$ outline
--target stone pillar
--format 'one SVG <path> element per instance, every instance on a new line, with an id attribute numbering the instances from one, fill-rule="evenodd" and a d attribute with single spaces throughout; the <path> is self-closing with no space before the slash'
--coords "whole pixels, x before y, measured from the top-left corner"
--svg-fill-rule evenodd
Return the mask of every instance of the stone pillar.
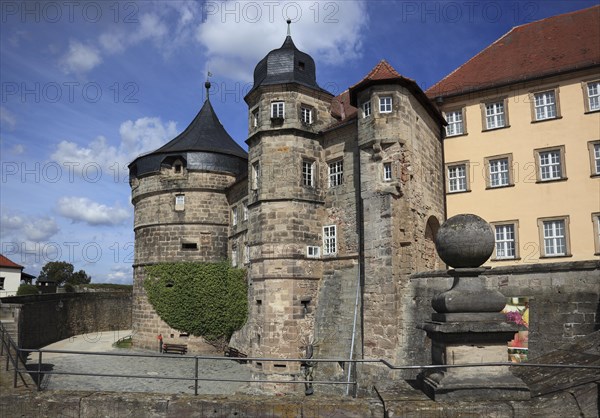
<path id="1" fill-rule="evenodd" d="M 506 322 L 501 312 L 506 302 L 505 298 L 498 290 L 486 288 L 484 278 L 480 275 L 487 269 L 478 267 L 492 255 L 495 245 L 494 234 L 488 223 L 476 215 L 464 214 L 449 218 L 439 229 L 436 239 L 436 248 L 441 259 L 454 269 L 447 271 L 454 279 L 453 288 L 434 297 L 431 303 L 436 313 L 432 314 L 432 320 L 421 325 L 432 342 L 432 363 L 436 365 L 456 365 L 472 363 L 485 363 L 508 362 L 507 343 L 519 329 L 518 325 Z M 526 385 L 503 366 L 441 368 L 421 373 L 419 379 L 423 391 L 434 400 L 524 400 L 530 398 L 530 392 Z"/>

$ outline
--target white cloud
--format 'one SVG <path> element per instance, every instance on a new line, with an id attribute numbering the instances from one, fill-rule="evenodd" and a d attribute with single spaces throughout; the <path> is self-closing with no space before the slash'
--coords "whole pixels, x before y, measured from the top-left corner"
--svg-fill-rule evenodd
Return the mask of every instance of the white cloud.
<path id="1" fill-rule="evenodd" d="M 274 4 L 252 2 L 253 6 L 243 2 L 230 1 L 216 4 L 215 8 L 208 10 L 206 21 L 198 26 L 196 38 L 206 50 L 209 60 L 206 69 L 220 76 L 247 82 L 252 80 L 252 71 L 255 64 L 271 50 L 279 47 L 283 42 L 286 31 L 285 21 L 287 17 L 293 20 L 291 27 L 293 41 L 299 49 L 310 54 L 315 60 L 332 64 L 342 64 L 348 60 L 360 57 L 362 46 L 362 32 L 368 22 L 366 3 L 362 1 L 328 2 L 292 2 L 288 1 Z M 240 68 L 246 69 L 240 77 Z M 262 6 L 259 11 L 256 6 Z"/>
<path id="2" fill-rule="evenodd" d="M 126 48 L 123 37 L 114 32 L 108 32 L 100 35 L 99 40 L 100 45 L 106 52 L 111 54 L 123 52 Z"/>
<path id="3" fill-rule="evenodd" d="M 5 107 L 4 106 L 0 106 L 0 125 L 2 125 L 7 126 L 9 130 L 14 130 L 16 126 L 17 120 L 16 121 L 16 116 Z"/>
<path id="4" fill-rule="evenodd" d="M 21 144 L 15 144 L 11 149 L 11 153 L 14 155 L 20 155 L 24 153 L 25 151 L 25 147 Z"/>
<path id="5" fill-rule="evenodd" d="M 70 40 L 68 52 L 62 57 L 60 64 L 63 71 L 68 74 L 72 73 L 79 74 L 86 73 L 101 63 L 102 59 L 97 48 L 91 45 L 87 45 L 75 40 Z"/>
<path id="6" fill-rule="evenodd" d="M 131 284 L 133 280 L 133 275 L 131 266 L 127 265 L 128 266 L 113 266 L 110 273 L 108 273 L 106 282 L 110 283 L 127 284 Z"/>
<path id="7" fill-rule="evenodd" d="M 129 120 L 122 123 L 119 130 L 121 138 L 118 146 L 110 145 L 105 137 L 99 136 L 83 147 L 75 142 L 64 140 L 57 144 L 55 151 L 50 156 L 52 160 L 73 168 L 77 174 L 81 175 L 81 170 L 92 165 L 100 167 L 114 173 L 116 168 L 121 169 L 120 178 L 127 178 L 127 165 L 140 154 L 154 150 L 177 135 L 176 123 L 172 120 L 163 124 L 160 118 L 152 117 L 145 117 L 133 121 Z"/>
<path id="8" fill-rule="evenodd" d="M 3 242 L 7 242 L 13 240 L 17 242 L 26 241 L 37 243 L 46 241 L 59 232 L 60 229 L 54 218 L 46 216 L 41 216 L 35 217 L 29 216 L 19 213 L 11 213 L 3 208 L 2 215 L 0 219 L 0 230 L 3 238 Z"/>
<path id="9" fill-rule="evenodd" d="M 63 216 L 70 219 L 74 222 L 83 222 L 92 225 L 107 225 L 114 226 L 122 223 L 130 217 L 130 212 L 126 209 L 117 206 L 113 207 L 98 203 L 84 197 L 63 197 L 58 200 L 57 207 L 57 212 Z"/>

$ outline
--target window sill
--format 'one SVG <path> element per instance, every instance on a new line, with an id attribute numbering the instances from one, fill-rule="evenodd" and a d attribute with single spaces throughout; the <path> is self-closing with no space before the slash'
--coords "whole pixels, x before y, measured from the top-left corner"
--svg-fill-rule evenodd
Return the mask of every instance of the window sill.
<path id="1" fill-rule="evenodd" d="M 536 184 L 553 183 L 567 181 L 568 179 L 567 177 L 563 177 L 563 178 L 556 179 L 542 180 L 538 180 L 537 179 Z"/>
<path id="2" fill-rule="evenodd" d="M 531 123 L 533 124 L 537 123 L 541 123 L 555 120 L 560 119 L 562 119 L 562 116 L 555 116 L 557 117 L 543 119 L 539 120 L 532 120 Z"/>
<path id="3" fill-rule="evenodd" d="M 445 139 L 452 138 L 463 137 L 468 136 L 468 133 L 460 133 L 462 134 L 447 135 L 446 134 Z"/>
<path id="4" fill-rule="evenodd" d="M 503 189 L 508 188 L 515 187 L 515 184 L 507 184 L 509 185 L 495 186 L 487 186 L 486 189 L 487 190 Z"/>
<path id="5" fill-rule="evenodd" d="M 572 254 L 568 254 L 564 255 L 556 255 L 544 256 L 540 256 L 540 259 L 547 259 L 564 258 L 568 258 L 572 257 Z"/>
<path id="6" fill-rule="evenodd" d="M 510 128 L 510 125 L 504 125 L 506 126 L 492 128 L 484 129 L 483 128 L 482 132 L 487 132 L 496 131 L 498 130 Z"/>
<path id="7" fill-rule="evenodd" d="M 520 257 L 516 257 L 514 258 L 494 258 L 490 259 L 490 261 L 495 262 L 501 262 L 514 261 L 518 261 L 522 259 Z"/>
<path id="8" fill-rule="evenodd" d="M 472 191 L 470 190 L 463 190 L 465 191 L 460 191 L 446 192 L 446 195 L 453 195 L 458 194 L 469 193 Z"/>
<path id="9" fill-rule="evenodd" d="M 594 174 L 590 175 L 590 178 L 600 178 L 600 173 L 596 174 Z"/>
<path id="10" fill-rule="evenodd" d="M 596 109 L 594 110 L 587 110 L 583 113 L 586 114 L 592 114 L 600 112 L 600 109 Z"/>

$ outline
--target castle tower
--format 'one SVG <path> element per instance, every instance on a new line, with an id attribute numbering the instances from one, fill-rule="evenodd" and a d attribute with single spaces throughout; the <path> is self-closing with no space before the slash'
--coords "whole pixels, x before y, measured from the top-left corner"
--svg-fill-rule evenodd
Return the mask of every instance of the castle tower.
<path id="1" fill-rule="evenodd" d="M 246 348 L 254 356 L 298 358 L 305 355 L 303 348 L 313 338 L 315 310 L 322 267 L 320 260 L 322 224 L 325 197 L 324 190 L 325 179 L 323 161 L 323 149 L 318 133 L 334 121 L 329 112 L 332 95 L 318 86 L 314 60 L 295 46 L 288 28 L 288 35 L 281 47 L 270 52 L 258 63 L 254 71 L 254 86 L 245 98 L 249 111 L 249 135 L 247 141 L 249 152 L 248 206 L 249 216 L 247 240 L 250 252 L 249 276 L 251 287 L 249 306 L 250 320 L 244 333 L 247 337 Z M 267 375 L 288 375 L 300 372 L 298 363 L 275 362 L 254 365 Z"/>
<path id="2" fill-rule="evenodd" d="M 415 329 L 411 296 L 408 291 L 411 275 L 418 272 L 444 268 L 435 252 L 434 237 L 440 224 L 445 218 L 443 179 L 442 132 L 445 121 L 440 113 L 425 95 L 415 81 L 402 76 L 383 59 L 365 78 L 349 89 L 350 103 L 358 109 L 357 122 L 357 139 L 360 164 L 360 193 L 361 204 L 363 287 L 362 308 L 364 341 L 363 354 L 365 358 L 385 358 L 400 364 L 407 364 L 409 345 L 415 346 L 416 341 L 410 342 Z M 369 374 L 382 373 L 367 366 L 362 368 L 362 379 L 368 379 Z"/>
<path id="3" fill-rule="evenodd" d="M 247 175 L 247 154 L 229 135 L 220 123 L 208 98 L 210 83 L 206 82 L 207 98 L 198 114 L 186 129 L 174 139 L 155 151 L 139 156 L 129 165 L 134 215 L 135 248 L 134 263 L 133 318 L 134 345 L 141 348 L 156 349 L 158 333 L 162 335 L 165 342 L 187 343 L 191 351 L 201 352 L 212 349 L 201 338 L 184 335 L 168 326 L 156 313 L 148 301 L 143 287 L 144 275 L 144 266 L 162 262 L 180 262 L 184 261 L 215 262 L 227 259 L 229 224 L 229 208 L 225 190 L 239 179 Z"/>

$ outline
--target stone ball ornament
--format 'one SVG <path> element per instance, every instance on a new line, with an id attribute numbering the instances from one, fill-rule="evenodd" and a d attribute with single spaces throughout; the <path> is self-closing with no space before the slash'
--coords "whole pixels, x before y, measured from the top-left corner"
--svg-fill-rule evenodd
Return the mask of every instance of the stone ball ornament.
<path id="1" fill-rule="evenodd" d="M 495 238 L 494 233 L 491 227 L 485 220 L 478 216 L 473 214 L 460 214 L 452 217 L 445 221 L 438 230 L 435 240 L 435 245 L 440 258 L 448 265 L 454 268 L 476 268 L 480 266 L 490 257 L 494 250 L 495 246 Z"/>

